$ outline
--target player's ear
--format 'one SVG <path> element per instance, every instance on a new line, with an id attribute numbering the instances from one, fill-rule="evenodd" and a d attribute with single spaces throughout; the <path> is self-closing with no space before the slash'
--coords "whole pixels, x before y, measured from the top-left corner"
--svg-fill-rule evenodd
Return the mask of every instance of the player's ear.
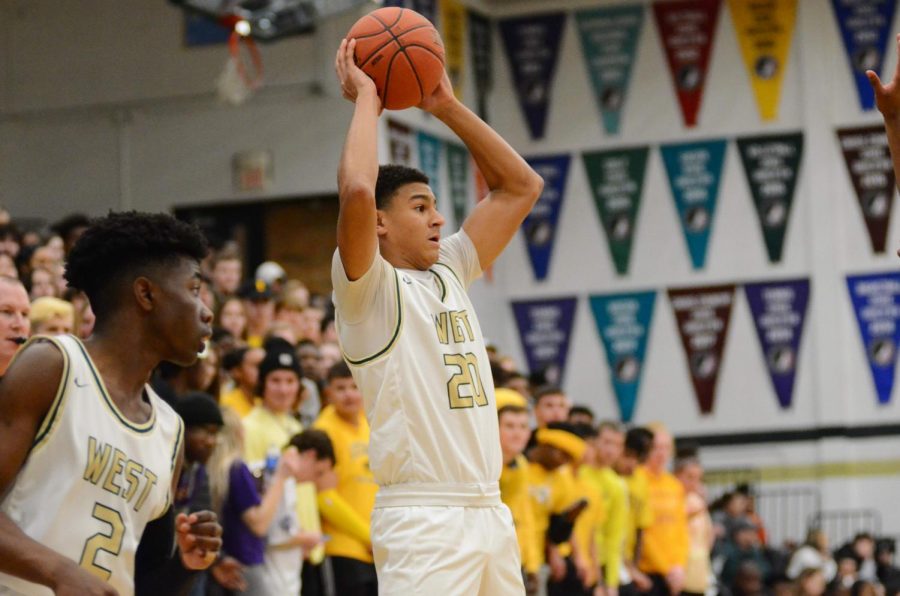
<path id="1" fill-rule="evenodd" d="M 382 236 L 387 233 L 386 220 L 386 215 L 384 211 L 379 208 L 376 212 L 376 231 L 378 236 Z"/>
<path id="2" fill-rule="evenodd" d="M 140 308 L 147 312 L 151 311 L 154 307 L 156 296 L 157 298 L 156 286 L 149 278 L 141 276 L 134 280 L 133 287 L 133 294 Z"/>

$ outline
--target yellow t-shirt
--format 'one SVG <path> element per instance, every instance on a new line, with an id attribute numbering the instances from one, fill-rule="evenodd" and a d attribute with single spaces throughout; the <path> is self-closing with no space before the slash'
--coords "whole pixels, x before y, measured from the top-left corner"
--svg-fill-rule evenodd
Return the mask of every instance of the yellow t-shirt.
<path id="1" fill-rule="evenodd" d="M 576 487 L 574 475 L 571 468 L 567 464 L 549 472 L 539 464 L 532 462 L 529 465 L 529 490 L 535 522 L 535 541 L 537 546 L 541 565 L 545 562 L 546 535 L 549 527 L 551 515 L 561 513 L 580 499 L 581 495 Z M 564 556 L 568 554 L 568 548 L 560 548 L 561 552 Z"/>
<path id="2" fill-rule="evenodd" d="M 625 537 L 624 556 L 625 561 L 633 562 L 636 545 L 637 532 L 646 529 L 652 522 L 652 513 L 648 505 L 648 492 L 646 472 L 643 466 L 639 466 L 632 475 L 625 478 L 629 507 L 629 514 Z"/>
<path id="3" fill-rule="evenodd" d="M 292 436 L 302 431 L 302 425 L 289 414 L 277 414 L 267 409 L 260 402 L 243 418 L 244 434 L 244 460 L 251 469 L 264 465 L 268 453 L 273 450 L 282 451 Z M 311 481 L 296 484 L 296 507 L 299 521 L 303 530 L 320 532 L 321 528 L 316 500 L 316 487 Z M 318 546 L 310 553 L 309 558 L 312 563 L 316 564 L 324 558 L 324 547 Z"/>
<path id="4" fill-rule="evenodd" d="M 606 517 L 602 494 L 598 487 L 581 477 L 579 468 L 579 474 L 576 480 L 576 489 L 579 493 L 579 497 L 587 500 L 588 504 L 575 521 L 572 537 L 572 541 L 577 550 L 572 554 L 578 556 L 587 564 L 588 574 L 584 581 L 591 586 L 598 581 L 599 559 L 600 554 L 596 548 L 595 536 L 600 530 Z M 561 553 L 566 552 L 562 548 Z"/>
<path id="5" fill-rule="evenodd" d="M 653 522 L 643 531 L 639 567 L 645 573 L 667 574 L 675 566 L 683 568 L 687 561 L 689 550 L 689 536 L 685 495 L 683 486 L 675 477 L 667 472 L 655 474 L 647 470 L 648 501 L 653 517 Z"/>
<path id="6" fill-rule="evenodd" d="M 219 402 L 221 407 L 230 407 L 242 418 L 246 417 L 257 403 L 259 403 L 259 399 L 254 397 L 251 401 L 247 399 L 246 394 L 242 391 L 240 387 L 236 387 L 230 391 L 222 393 Z"/>
<path id="7" fill-rule="evenodd" d="M 528 574 L 538 574 L 541 564 L 541 558 L 536 539 L 534 514 L 529 493 L 529 464 L 523 455 L 518 455 L 512 463 L 503 467 L 499 482 L 501 497 L 502 502 L 508 506 L 511 512 L 516 530 L 520 551 L 522 566 Z"/>
<path id="8" fill-rule="evenodd" d="M 610 467 L 598 468 L 583 465 L 579 471 L 579 477 L 593 486 L 602 494 L 605 516 L 595 536 L 596 542 L 596 551 L 599 555 L 599 561 L 603 568 L 604 584 L 608 587 L 618 587 L 620 583 L 620 571 L 622 564 L 626 531 L 629 523 L 629 506 L 626 486 L 623 479 L 616 474 Z"/>
<path id="9" fill-rule="evenodd" d="M 378 487 L 375 483 L 368 464 L 369 427 L 363 412 L 359 413 L 357 425 L 352 425 L 339 417 L 333 406 L 326 406 L 313 426 L 327 433 L 333 444 L 336 462 L 334 470 L 338 478 L 338 485 L 335 490 L 336 494 L 321 494 L 318 499 L 323 520 L 323 531 L 331 537 L 325 548 L 326 555 L 352 558 L 369 563 L 373 562 L 370 547 L 369 523 Z M 350 507 L 344 507 L 338 500 L 342 500 Z"/>

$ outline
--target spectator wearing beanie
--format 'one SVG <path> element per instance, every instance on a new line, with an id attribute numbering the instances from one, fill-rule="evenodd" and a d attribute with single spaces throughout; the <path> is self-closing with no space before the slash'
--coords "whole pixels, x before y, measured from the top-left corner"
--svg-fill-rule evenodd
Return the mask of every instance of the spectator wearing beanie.
<path id="1" fill-rule="evenodd" d="M 192 512 L 211 509 L 211 501 L 208 477 L 205 465 L 214 450 L 218 433 L 224 423 L 218 405 L 212 397 L 207 394 L 199 392 L 190 392 L 174 402 L 174 408 L 184 422 L 184 461 L 178 481 L 173 503 L 175 514 Z M 198 575 L 190 594 L 192 596 L 202 596 L 205 592 L 207 576 L 203 573 Z"/>
<path id="2" fill-rule="evenodd" d="M 250 469 L 255 472 L 265 469 L 267 460 L 271 461 L 289 441 L 291 437 L 302 431 L 302 426 L 291 414 L 301 392 L 302 368 L 291 346 L 283 341 L 273 340 L 266 344 L 266 354 L 259 366 L 257 393 L 262 399 L 243 420 L 245 435 L 244 459 Z M 301 529 L 312 532 L 320 532 L 320 525 L 315 486 L 309 482 L 297 484 L 296 497 L 296 507 Z M 309 553 L 310 562 L 314 565 L 322 562 L 325 550 L 320 546 Z M 310 573 L 311 565 L 305 573 Z"/>

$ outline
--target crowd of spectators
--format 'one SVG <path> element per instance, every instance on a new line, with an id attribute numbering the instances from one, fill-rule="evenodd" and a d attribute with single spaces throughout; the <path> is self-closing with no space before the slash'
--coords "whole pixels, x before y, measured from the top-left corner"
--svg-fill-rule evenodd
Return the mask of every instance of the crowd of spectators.
<path id="1" fill-rule="evenodd" d="M 377 488 L 368 469 L 368 429 L 361 397 L 337 341 L 330 295 L 314 292 L 271 260 L 248 272 L 238 245 L 225 242 L 203 262 L 201 298 L 215 314 L 213 337 L 195 365 L 185 368 L 162 363 L 151 378 L 152 388 L 175 408 L 185 421 L 185 464 L 174 501 L 180 512 L 213 508 L 224 526 L 223 554 L 209 572 L 198 577 L 192 594 L 323 595 L 353 596 L 378 594 L 368 525 Z M 832 552 L 826 534 L 814 527 L 802 545 L 773 545 L 768 543 L 764 521 L 755 513 L 751 487 L 738 487 L 708 505 L 701 461 L 696 450 L 682 447 L 674 454 L 674 441 L 663 424 L 626 428 L 616 422 L 597 420 L 591 408 L 573 404 L 562 389 L 519 370 L 513 358 L 490 346 L 504 464 L 500 493 L 513 514 L 529 594 L 621 596 L 676 594 L 890 596 L 900 591 L 900 573 L 894 565 L 894 542 L 862 534 Z M 0 210 L 0 376 L 21 344 L 34 334 L 71 334 L 84 340 L 92 333 L 93 315 L 85 296 L 67 289 L 63 277 L 66 254 L 90 221 L 75 214 L 40 232 L 21 232 Z"/>

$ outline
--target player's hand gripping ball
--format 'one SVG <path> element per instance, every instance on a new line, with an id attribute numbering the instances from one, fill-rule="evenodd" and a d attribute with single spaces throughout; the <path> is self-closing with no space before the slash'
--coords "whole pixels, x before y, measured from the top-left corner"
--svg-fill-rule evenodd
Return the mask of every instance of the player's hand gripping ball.
<path id="1" fill-rule="evenodd" d="M 371 12 L 357 21 L 347 34 L 347 40 L 356 39 L 355 60 L 358 67 L 374 80 L 378 94 L 384 108 L 392 110 L 404 109 L 418 105 L 435 91 L 444 74 L 444 47 L 439 34 L 430 21 L 413 10 L 395 7 L 386 7 Z"/>

